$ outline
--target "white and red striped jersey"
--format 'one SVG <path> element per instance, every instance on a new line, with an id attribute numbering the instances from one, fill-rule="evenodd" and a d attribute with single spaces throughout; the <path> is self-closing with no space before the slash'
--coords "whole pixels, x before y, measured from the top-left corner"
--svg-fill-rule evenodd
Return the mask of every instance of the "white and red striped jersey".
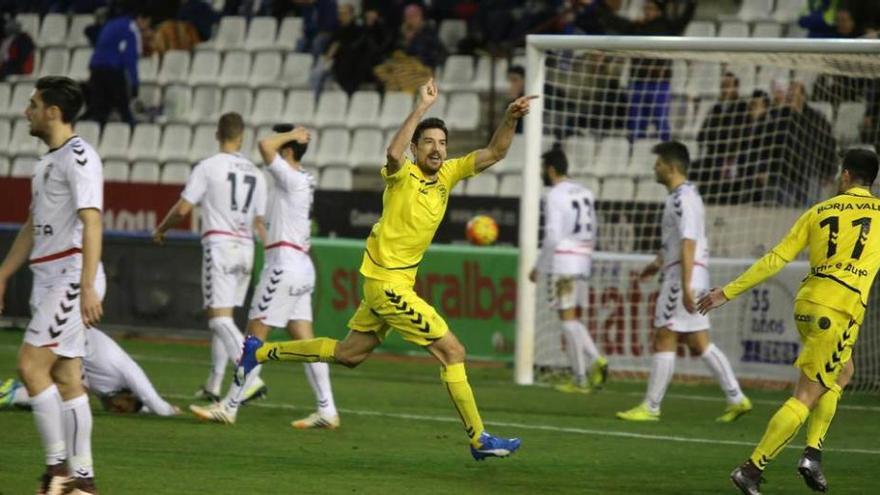
<path id="1" fill-rule="evenodd" d="M 94 208 L 99 211 L 103 209 L 103 187 L 102 162 L 96 151 L 79 136 L 74 135 L 58 148 L 49 151 L 37 163 L 31 183 L 32 195 L 30 210 L 32 216 L 34 244 L 30 254 L 30 264 L 35 276 L 44 273 L 78 273 L 82 267 L 82 248 L 83 226 L 78 214 L 78 210 Z M 58 271 L 56 261 L 64 264 L 64 270 Z"/>
<path id="2" fill-rule="evenodd" d="M 589 264 L 577 263 L 572 264 L 568 258 L 590 258 L 596 237 L 597 223 L 594 205 L 595 201 L 593 192 L 581 184 L 566 179 L 553 186 L 548 192 L 544 201 L 544 236 L 537 266 L 538 270 L 547 273 L 567 274 L 588 276 L 590 273 L 580 273 L 585 270 L 589 271 Z M 568 273 L 574 271 L 578 273 Z"/>
<path id="3" fill-rule="evenodd" d="M 249 160 L 239 153 L 219 153 L 201 161 L 193 168 L 181 196 L 184 200 L 201 206 L 201 231 L 203 243 L 232 238 L 253 242 L 254 217 L 265 215 L 267 190 L 266 181 L 260 170 Z"/>
<path id="4" fill-rule="evenodd" d="M 311 215 L 315 186 L 314 177 L 304 170 L 296 170 L 277 154 L 267 168 L 274 181 L 274 189 L 269 205 L 267 217 L 267 250 L 266 259 L 268 263 L 279 264 L 298 259 L 300 256 L 291 256 L 291 250 L 306 253 L 310 249 Z"/>
<path id="5" fill-rule="evenodd" d="M 705 211 L 704 204 L 696 186 L 689 182 L 685 182 L 669 193 L 666 199 L 663 212 L 661 233 L 662 245 L 661 255 L 664 269 L 668 269 L 680 266 L 681 260 L 681 244 L 683 239 L 690 239 L 696 241 L 694 261 L 695 266 L 708 267 L 709 255 L 708 241 L 705 226 Z"/>

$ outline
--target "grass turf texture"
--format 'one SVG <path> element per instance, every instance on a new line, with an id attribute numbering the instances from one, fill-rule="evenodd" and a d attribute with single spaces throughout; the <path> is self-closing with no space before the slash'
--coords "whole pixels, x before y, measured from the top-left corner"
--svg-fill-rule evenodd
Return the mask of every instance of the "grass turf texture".
<path id="1" fill-rule="evenodd" d="M 337 404 L 341 409 L 342 427 L 334 431 L 297 431 L 288 424 L 312 411 L 314 401 L 300 364 L 271 362 L 262 372 L 270 388 L 269 398 L 242 409 L 234 426 L 200 423 L 188 414 L 175 418 L 107 414 L 92 400 L 95 413 L 93 447 L 98 486 L 103 495 L 210 493 L 435 494 L 523 494 L 556 493 L 634 494 L 735 493 L 727 478 L 732 468 L 747 457 L 770 416 L 787 395 L 782 392 L 747 391 L 755 403 L 755 411 L 729 426 L 713 422 L 725 405 L 716 387 L 672 385 L 659 424 L 628 424 L 614 418 L 614 414 L 641 401 L 643 382 L 611 382 L 606 390 L 586 396 L 562 394 L 546 387 L 515 387 L 508 369 L 471 367 L 468 373 L 487 427 L 493 434 L 523 438 L 523 448 L 510 459 L 471 460 L 463 430 L 438 376 L 438 366 L 425 362 L 390 362 L 378 356 L 354 370 L 333 367 L 331 373 Z M 833 494 L 879 493 L 880 483 L 875 473 L 880 456 L 880 398 L 847 393 L 826 442 L 825 467 Z M 184 410 L 192 402 L 188 397 L 203 382 L 209 367 L 209 347 L 124 340 L 120 343 L 143 367 L 159 391 Z M 42 470 L 42 452 L 31 413 L 19 410 L 0 411 L 3 439 L 0 449 L 0 494 L 31 493 Z M 800 449 L 786 449 L 767 470 L 764 492 L 773 494 L 808 492 L 795 468 Z M 21 332 L 5 331 L 0 332 L 0 374 L 12 377 Z M 676 437 L 664 439 L 621 436 L 630 435 Z M 793 444 L 803 446 L 803 429 Z M 866 452 L 847 452 L 834 449 L 859 449 Z"/>

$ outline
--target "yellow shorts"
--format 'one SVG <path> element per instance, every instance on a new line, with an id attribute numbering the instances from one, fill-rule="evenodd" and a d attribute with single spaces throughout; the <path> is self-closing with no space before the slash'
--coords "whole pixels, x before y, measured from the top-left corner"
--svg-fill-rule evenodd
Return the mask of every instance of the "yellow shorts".
<path id="1" fill-rule="evenodd" d="M 795 320 L 803 345 L 795 364 L 807 377 L 829 387 L 835 383 L 844 364 L 851 359 L 853 347 L 858 337 L 859 325 L 847 314 L 805 300 L 796 300 L 794 306 Z"/>
<path id="2" fill-rule="evenodd" d="M 348 327 L 354 331 L 375 333 L 383 342 L 391 329 L 397 330 L 405 340 L 419 346 L 426 346 L 444 336 L 448 330 L 447 324 L 431 305 L 418 296 L 411 286 L 387 282 L 366 278 L 363 285 L 363 298 L 357 310 L 348 323 Z"/>

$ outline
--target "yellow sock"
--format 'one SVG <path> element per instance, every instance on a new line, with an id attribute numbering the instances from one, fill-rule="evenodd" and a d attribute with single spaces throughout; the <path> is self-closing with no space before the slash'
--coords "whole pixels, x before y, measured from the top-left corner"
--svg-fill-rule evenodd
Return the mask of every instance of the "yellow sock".
<path id="1" fill-rule="evenodd" d="M 464 363 L 456 363 L 441 369 L 441 379 L 445 384 L 449 394 L 458 412 L 465 427 L 466 432 L 473 446 L 479 447 L 478 442 L 479 436 L 484 432 L 484 427 L 478 411 L 472 390 L 467 380 Z"/>
<path id="2" fill-rule="evenodd" d="M 334 339 L 320 337 L 312 339 L 265 343 L 255 352 L 258 363 L 262 363 L 269 360 L 308 362 L 334 362 L 335 351 L 338 341 Z"/>
<path id="3" fill-rule="evenodd" d="M 824 439 L 835 414 L 841 395 L 841 389 L 836 383 L 834 387 L 825 392 L 820 398 L 811 413 L 807 422 L 806 441 L 806 446 L 821 450 Z"/>
<path id="4" fill-rule="evenodd" d="M 754 465 L 763 470 L 766 466 L 791 440 L 806 420 L 810 412 L 807 406 L 792 396 L 783 405 L 772 417 L 762 438 L 750 458 Z"/>

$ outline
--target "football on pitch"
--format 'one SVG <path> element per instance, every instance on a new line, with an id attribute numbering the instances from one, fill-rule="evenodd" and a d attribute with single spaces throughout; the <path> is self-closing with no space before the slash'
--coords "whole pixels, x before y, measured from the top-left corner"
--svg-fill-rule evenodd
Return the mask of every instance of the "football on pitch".
<path id="1" fill-rule="evenodd" d="M 466 237 L 472 244 L 482 246 L 491 245 L 497 240 L 499 229 L 497 224 L 492 217 L 485 215 L 479 215 L 474 217 L 467 223 L 466 230 Z"/>

